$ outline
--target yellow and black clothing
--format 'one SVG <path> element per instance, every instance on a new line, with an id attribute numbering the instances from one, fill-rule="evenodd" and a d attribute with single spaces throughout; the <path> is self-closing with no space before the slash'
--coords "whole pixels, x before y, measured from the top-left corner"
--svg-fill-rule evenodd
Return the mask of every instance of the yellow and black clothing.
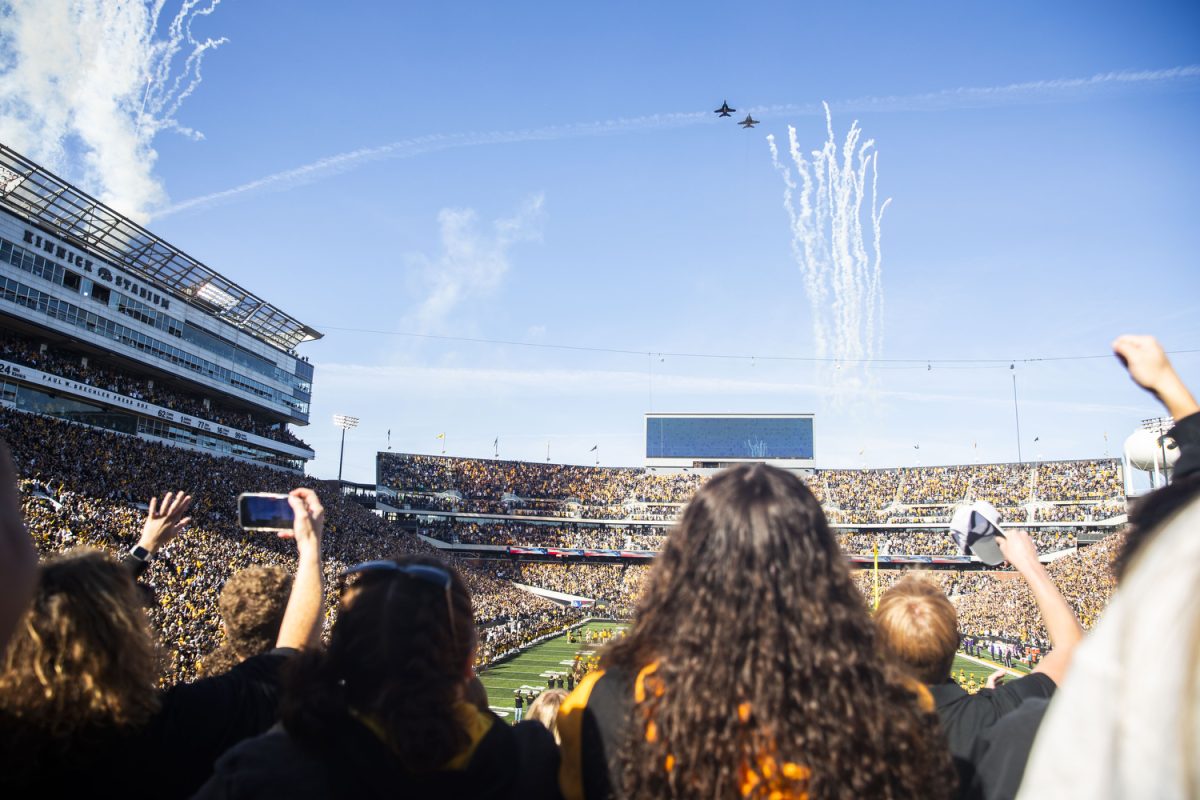
<path id="1" fill-rule="evenodd" d="M 620 765 L 617 757 L 622 735 L 630 723 L 633 705 L 632 676 L 619 670 L 589 672 L 580 680 L 575 689 L 563 702 L 559 710 L 557 721 L 560 737 L 560 755 L 559 788 L 565 800 L 577 800 L 613 797 L 612 785 L 619 781 Z"/>
<path id="2" fill-rule="evenodd" d="M 658 664 L 652 663 L 633 676 L 621 669 L 599 670 L 588 674 L 561 706 L 558 717 L 561 753 L 559 787 L 565 800 L 597 800 L 614 796 L 613 787 L 619 785 L 621 773 L 618 751 L 629 727 L 644 720 L 643 735 L 648 742 L 656 742 L 659 732 L 651 713 L 655 699 L 665 695 L 665 687 L 656 674 Z M 739 787 L 743 798 L 765 791 L 772 797 L 781 800 L 803 800 L 808 797 L 806 789 L 811 772 L 807 766 L 781 760 L 775 752 L 763 751 L 739 767 Z M 750 722 L 752 711 L 750 704 L 743 702 L 731 710 L 744 725 Z M 674 757 L 668 753 L 663 767 L 668 773 L 676 768 Z"/>
<path id="3" fill-rule="evenodd" d="M 522 723 L 532 727 L 519 735 L 492 714 L 460 702 L 453 711 L 470 740 L 464 749 L 440 767 L 417 773 L 406 770 L 395 757 L 384 729 L 370 716 L 349 712 L 328 721 L 327 732 L 319 748 L 296 741 L 280 725 L 260 737 L 246 740 L 218 760 L 213 776 L 196 796 L 202 800 L 279 797 L 300 798 L 343 798 L 358 800 L 375 797 L 434 798 L 465 797 L 501 800 L 554 799 L 558 793 L 550 777 L 557 762 L 552 735 L 537 723 Z"/>

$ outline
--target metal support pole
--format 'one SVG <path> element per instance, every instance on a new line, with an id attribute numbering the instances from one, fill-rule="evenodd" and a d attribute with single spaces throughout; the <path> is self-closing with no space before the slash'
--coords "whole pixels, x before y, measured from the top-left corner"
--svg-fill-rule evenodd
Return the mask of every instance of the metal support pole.
<path id="1" fill-rule="evenodd" d="M 1016 423 L 1016 431 L 1018 454 L 1018 462 L 1023 463 L 1021 451 L 1021 440 L 1019 420 L 1019 410 L 1017 394 L 1017 385 L 1015 371 L 1012 375 L 1015 421 Z"/>
<path id="2" fill-rule="evenodd" d="M 344 448 L 346 431 L 351 428 L 357 427 L 359 423 L 359 418 L 338 414 L 333 417 L 334 424 L 342 430 L 341 443 L 340 447 L 338 481 L 341 482 L 344 459 Z M 390 448 L 390 429 L 388 433 L 389 439 L 389 450 Z"/>
<path id="3" fill-rule="evenodd" d="M 1166 451 L 1165 446 L 1166 434 L 1162 432 L 1160 427 L 1160 433 L 1158 441 L 1162 463 L 1162 485 L 1165 486 L 1169 483 L 1170 479 L 1167 462 Z"/>
<path id="4" fill-rule="evenodd" d="M 341 444 L 339 462 L 338 482 L 341 483 L 344 457 L 344 446 L 346 429 L 342 427 Z"/>

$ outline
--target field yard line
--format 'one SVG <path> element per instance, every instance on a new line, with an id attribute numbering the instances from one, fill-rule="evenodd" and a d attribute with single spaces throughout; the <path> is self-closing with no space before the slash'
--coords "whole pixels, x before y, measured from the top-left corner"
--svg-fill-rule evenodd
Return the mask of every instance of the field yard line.
<path id="1" fill-rule="evenodd" d="M 960 651 L 955 654 L 965 659 L 986 667 L 1002 670 L 1012 675 L 1022 677 L 1027 673 L 1022 673 L 1015 670 L 1004 667 L 999 664 L 972 656 Z"/>

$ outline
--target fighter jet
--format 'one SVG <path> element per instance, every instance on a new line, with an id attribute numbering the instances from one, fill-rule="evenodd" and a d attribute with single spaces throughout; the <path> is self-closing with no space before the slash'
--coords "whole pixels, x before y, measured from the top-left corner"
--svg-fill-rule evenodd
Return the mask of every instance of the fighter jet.
<path id="1" fill-rule="evenodd" d="M 722 117 L 729 117 L 736 109 L 732 108 L 728 105 L 727 101 L 723 101 L 722 106 L 713 112 Z"/>
<path id="2" fill-rule="evenodd" d="M 758 124 L 761 121 L 754 120 L 749 113 L 746 118 L 742 121 L 737 124 L 747 129 L 751 128 Z"/>

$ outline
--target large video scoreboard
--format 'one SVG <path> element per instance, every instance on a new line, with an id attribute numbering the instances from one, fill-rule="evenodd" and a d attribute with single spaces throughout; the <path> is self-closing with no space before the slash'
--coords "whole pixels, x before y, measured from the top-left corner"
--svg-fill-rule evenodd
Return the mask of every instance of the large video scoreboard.
<path id="1" fill-rule="evenodd" d="M 717 467 L 744 461 L 768 461 L 786 467 L 812 467 L 814 463 L 814 419 L 812 414 L 720 414 L 650 413 L 645 416 L 646 462 L 647 467 Z"/>

